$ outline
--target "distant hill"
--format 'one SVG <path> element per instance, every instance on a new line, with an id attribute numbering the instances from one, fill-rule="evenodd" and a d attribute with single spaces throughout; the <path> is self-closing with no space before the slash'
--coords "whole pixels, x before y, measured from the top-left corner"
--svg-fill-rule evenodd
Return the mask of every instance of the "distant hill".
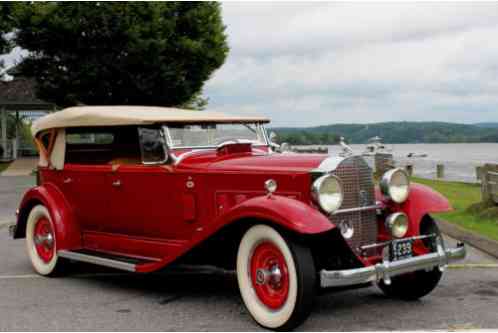
<path id="1" fill-rule="evenodd" d="M 485 123 L 479 123 L 473 124 L 476 126 L 483 128 L 498 128 L 498 122 L 487 122 Z"/>
<path id="2" fill-rule="evenodd" d="M 476 142 L 498 142 L 498 123 L 462 124 L 439 122 L 382 122 L 384 123 L 362 124 L 340 124 L 302 128 L 276 128 L 272 129 L 279 135 L 279 142 L 288 142 L 292 144 L 333 144 L 338 142 L 341 135 L 350 143 L 366 143 L 370 137 L 379 136 L 382 138 L 384 143 L 453 143 Z"/>

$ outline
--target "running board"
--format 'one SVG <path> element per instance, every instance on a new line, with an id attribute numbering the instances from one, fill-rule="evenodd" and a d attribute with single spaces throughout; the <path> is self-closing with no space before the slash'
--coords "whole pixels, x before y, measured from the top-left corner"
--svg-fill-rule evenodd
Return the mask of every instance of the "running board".
<path id="1" fill-rule="evenodd" d="M 102 256 L 91 254 L 65 250 L 61 250 L 57 252 L 58 256 L 62 258 L 89 263 L 118 269 L 132 272 L 136 272 L 136 264 L 120 260 L 108 258 Z"/>

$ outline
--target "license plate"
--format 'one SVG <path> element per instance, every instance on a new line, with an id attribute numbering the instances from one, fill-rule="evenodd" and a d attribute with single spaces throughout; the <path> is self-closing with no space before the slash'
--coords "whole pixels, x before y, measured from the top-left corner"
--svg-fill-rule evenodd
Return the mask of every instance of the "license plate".
<path id="1" fill-rule="evenodd" d="M 393 241 L 390 246 L 390 260 L 393 261 L 404 259 L 412 257 L 412 244 L 411 240 L 400 240 L 398 241 Z"/>

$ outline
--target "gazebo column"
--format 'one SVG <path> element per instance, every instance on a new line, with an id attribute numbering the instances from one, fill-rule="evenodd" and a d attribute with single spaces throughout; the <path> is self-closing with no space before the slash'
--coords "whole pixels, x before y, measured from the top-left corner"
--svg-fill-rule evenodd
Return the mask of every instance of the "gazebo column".
<path id="1" fill-rule="evenodd" d="M 12 152 L 13 158 L 14 160 L 17 159 L 18 155 L 19 141 L 20 143 L 19 136 L 19 123 L 20 125 L 19 116 L 19 112 L 17 109 L 15 112 L 15 137 L 13 141 Z"/>
<path id="2" fill-rule="evenodd" d="M 0 111 L 1 123 L 2 131 L 1 136 L 1 140 L 3 148 L 3 159 L 7 159 L 7 133 L 7 112 L 3 107 Z"/>

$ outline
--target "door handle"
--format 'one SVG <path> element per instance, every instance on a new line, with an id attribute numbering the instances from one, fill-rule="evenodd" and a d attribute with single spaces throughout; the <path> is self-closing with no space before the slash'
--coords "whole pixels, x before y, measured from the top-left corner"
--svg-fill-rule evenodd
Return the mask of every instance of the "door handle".
<path id="1" fill-rule="evenodd" d="M 68 184 L 72 182 L 72 178 L 65 178 L 63 182 L 64 184 Z"/>
<path id="2" fill-rule="evenodd" d="M 120 187 L 121 185 L 121 181 L 119 180 L 117 180 L 113 182 L 112 185 L 112 186 L 116 187 Z"/>

